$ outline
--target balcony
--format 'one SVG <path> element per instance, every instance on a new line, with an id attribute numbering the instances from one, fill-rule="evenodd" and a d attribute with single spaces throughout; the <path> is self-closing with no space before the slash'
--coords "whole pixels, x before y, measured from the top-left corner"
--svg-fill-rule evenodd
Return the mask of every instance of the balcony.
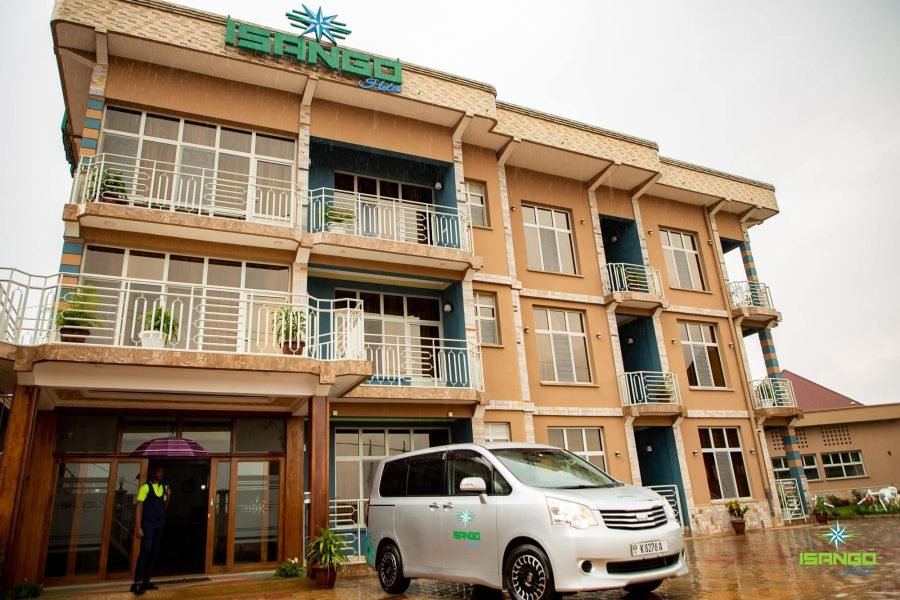
<path id="1" fill-rule="evenodd" d="M 607 303 L 616 302 L 624 306 L 636 308 L 653 308 L 666 305 L 666 301 L 663 294 L 659 271 L 652 267 L 642 265 L 623 263 L 608 263 L 601 272 L 602 276 L 603 292 Z"/>
<path id="2" fill-rule="evenodd" d="M 321 300 L 278 292 L 86 275 L 61 274 L 38 278 L 12 269 L 0 269 L 0 342 L 23 351 L 18 356 L 45 377 L 43 385 L 79 388 L 154 391 L 198 393 L 267 395 L 266 389 L 279 398 L 316 393 L 326 379 L 336 390 L 350 389 L 369 376 L 372 370 L 364 361 L 362 304 L 357 300 Z M 111 371 L 86 368 L 84 363 L 115 369 Z M 183 369 L 202 368 L 191 377 Z M 71 363 L 83 363 L 74 369 Z"/>
<path id="3" fill-rule="evenodd" d="M 750 391 L 755 411 L 766 416 L 775 417 L 779 416 L 792 417 L 802 412 L 797 405 L 791 380 L 780 378 L 767 378 L 750 382 Z"/>
<path id="4" fill-rule="evenodd" d="M 308 191 L 304 200 L 306 231 L 313 235 L 314 252 L 360 258 L 457 270 L 464 270 L 474 265 L 472 234 L 467 213 L 456 206 L 451 207 L 326 188 L 320 188 Z"/>
<path id="5" fill-rule="evenodd" d="M 619 382 L 620 394 L 626 415 L 682 415 L 683 409 L 677 378 L 674 373 L 668 372 L 646 371 L 636 371 L 619 374 Z"/>
<path id="6" fill-rule="evenodd" d="M 108 154 L 83 158 L 75 174 L 70 204 L 77 206 L 77 218 L 86 225 L 109 227 L 129 231 L 154 233 L 161 235 L 185 236 L 184 228 L 192 228 L 191 237 L 204 237 L 197 234 L 198 229 L 212 229 L 216 234 L 205 239 L 246 244 L 261 239 L 271 242 L 260 245 L 288 247 L 283 240 L 297 238 L 292 247 L 299 247 L 299 238 L 295 232 L 298 198 L 290 181 L 144 159 Z"/>
<path id="7" fill-rule="evenodd" d="M 728 291 L 733 317 L 741 319 L 741 325 L 746 335 L 769 327 L 781 320 L 781 316 L 774 306 L 770 290 L 766 284 L 750 281 L 740 281 L 728 283 Z"/>

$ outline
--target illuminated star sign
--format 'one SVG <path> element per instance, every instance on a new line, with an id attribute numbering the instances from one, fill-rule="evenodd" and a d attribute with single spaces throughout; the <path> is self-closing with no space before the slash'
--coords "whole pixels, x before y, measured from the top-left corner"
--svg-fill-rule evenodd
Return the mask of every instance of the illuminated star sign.
<path id="1" fill-rule="evenodd" d="M 467 527 L 475 517 L 474 513 L 473 513 L 466 508 L 463 512 L 459 513 L 457 518 L 463 526 Z"/>
<path id="2" fill-rule="evenodd" d="M 296 10 L 286 13 L 287 18 L 293 21 L 291 25 L 304 30 L 302 35 L 314 34 L 318 43 L 324 38 L 337 46 L 337 40 L 344 40 L 352 31 L 346 28 L 346 24 L 335 20 L 338 15 L 324 16 L 320 6 L 315 13 L 304 4 L 303 11 Z"/>
<path id="3" fill-rule="evenodd" d="M 840 526 L 839 522 L 836 522 L 834 526 L 819 536 L 827 540 L 829 544 L 834 544 L 837 552 L 839 550 L 839 544 L 847 544 L 847 540 L 854 538 L 856 534 L 849 533 L 846 528 Z"/>

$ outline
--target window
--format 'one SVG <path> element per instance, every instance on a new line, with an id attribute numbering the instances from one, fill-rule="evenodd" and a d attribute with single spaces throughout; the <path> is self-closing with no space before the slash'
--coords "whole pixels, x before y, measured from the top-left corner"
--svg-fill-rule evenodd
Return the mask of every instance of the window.
<path id="1" fill-rule="evenodd" d="M 706 286 L 702 274 L 700 256 L 695 236 L 691 234 L 665 230 L 661 229 L 660 231 L 667 270 L 671 287 L 693 290 L 705 290 Z"/>
<path id="2" fill-rule="evenodd" d="M 528 268 L 534 270 L 568 274 L 577 274 L 571 228 L 571 215 L 566 211 L 522 205 L 523 212 Z"/>
<path id="3" fill-rule="evenodd" d="M 781 480 L 782 479 L 790 479 L 791 477 L 786 457 L 772 457 L 773 468 L 775 479 Z"/>
<path id="4" fill-rule="evenodd" d="M 535 316 L 535 327 L 539 349 L 540 381 L 566 383 L 589 383 L 591 379 L 583 315 L 581 312 L 536 308 L 534 312 Z"/>
<path id="5" fill-rule="evenodd" d="M 496 295 L 489 293 L 475 292 L 475 315 L 478 327 L 477 328 L 478 340 L 480 344 L 495 345 L 500 345 L 500 340 L 497 320 L 496 299 Z"/>
<path id="6" fill-rule="evenodd" d="M 569 451 L 583 458 L 600 469 L 605 470 L 605 457 L 603 447 L 602 428 L 548 428 L 549 444 Z"/>
<path id="7" fill-rule="evenodd" d="M 484 432 L 485 442 L 507 442 L 511 441 L 510 430 L 510 423 L 484 423 Z"/>
<path id="8" fill-rule="evenodd" d="M 448 481 L 450 486 L 449 491 L 450 495 L 471 495 L 460 491 L 460 485 L 463 479 L 469 477 L 479 477 L 485 480 L 488 495 L 506 495 L 511 492 L 511 488 L 507 481 L 497 472 L 493 468 L 489 461 L 475 451 L 467 450 L 453 451 L 449 456 L 447 462 Z"/>
<path id="9" fill-rule="evenodd" d="M 703 457 L 711 499 L 716 500 L 751 496 L 749 483 L 741 449 L 740 434 L 738 428 L 698 428 Z"/>
<path id="10" fill-rule="evenodd" d="M 410 460 L 407 483 L 407 496 L 447 496 L 446 490 L 443 453 L 435 453 L 416 457 Z"/>
<path id="11" fill-rule="evenodd" d="M 860 451 L 850 451 L 846 452 L 841 452 L 822 454 L 822 462 L 826 479 L 833 479 L 853 477 L 861 477 L 866 475 Z"/>
<path id="12" fill-rule="evenodd" d="M 465 195 L 469 210 L 472 225 L 478 227 L 489 227 L 488 217 L 485 199 L 485 187 L 484 183 L 466 180 L 465 183 Z"/>
<path id="13" fill-rule="evenodd" d="M 726 387 L 723 366 L 720 351 L 718 346 L 715 326 L 710 324 L 679 322 L 682 347 L 687 373 L 689 386 L 722 388 Z"/>
<path id="14" fill-rule="evenodd" d="M 401 459 L 385 463 L 379 488 L 379 494 L 383 497 L 400 497 L 405 495 L 406 482 L 409 460 L 405 459 Z"/>
<path id="15" fill-rule="evenodd" d="M 336 172 L 334 176 L 334 198 L 330 201 L 337 214 L 355 215 L 355 219 L 332 221 L 330 217 L 325 218 L 328 230 L 358 235 L 414 243 L 427 244 L 435 242 L 435 235 L 440 241 L 442 233 L 421 205 L 434 205 L 434 190 L 430 187 L 348 173 Z M 398 204 L 394 200 L 404 200 Z"/>
<path id="16" fill-rule="evenodd" d="M 818 481 L 820 478 L 816 457 L 813 453 L 809 455 L 803 455 L 802 458 L 803 469 L 806 479 L 810 481 Z"/>

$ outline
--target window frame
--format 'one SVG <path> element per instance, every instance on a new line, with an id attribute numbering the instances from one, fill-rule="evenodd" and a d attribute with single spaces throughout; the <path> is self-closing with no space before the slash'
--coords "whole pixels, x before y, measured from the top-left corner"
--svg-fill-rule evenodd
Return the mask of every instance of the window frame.
<path id="1" fill-rule="evenodd" d="M 542 306 L 534 306 L 532 310 L 534 315 L 539 311 L 547 311 L 547 321 L 549 329 L 541 329 L 535 324 L 534 331 L 539 340 L 541 336 L 550 336 L 551 341 L 550 346 L 554 371 L 554 380 L 544 380 L 540 372 L 541 362 L 541 345 L 538 340 L 538 358 L 539 380 L 542 384 L 559 385 L 592 385 L 594 381 L 591 354 L 591 347 L 588 340 L 587 331 L 586 315 L 584 311 Z M 559 371 L 553 339 L 553 334 L 566 334 L 569 340 L 568 346 L 574 379 L 570 381 L 559 380 Z M 572 344 L 572 338 L 579 338 L 583 340 L 587 363 L 588 381 L 577 381 L 575 362 L 575 355 Z M 550 315 L 550 311 L 562 312 L 565 316 L 566 331 L 558 331 L 552 328 L 553 324 Z M 582 332 L 570 332 L 569 327 L 569 321 L 568 317 L 569 313 L 578 315 L 581 321 Z"/>
<path id="2" fill-rule="evenodd" d="M 493 292 L 477 291 L 473 293 L 475 313 L 476 332 L 478 343 L 483 346 L 502 346 L 502 340 L 498 315 L 498 301 L 497 294 Z M 496 335 L 496 342 L 483 342 L 482 337 L 481 326 L 483 321 L 493 322 Z M 493 317 L 483 317 L 480 310 L 486 308 L 493 310 Z M 481 296 L 490 298 L 491 304 L 489 305 L 483 303 L 479 300 Z"/>
<path id="3" fill-rule="evenodd" d="M 720 345 L 720 338 L 717 324 L 712 322 L 688 321 L 680 320 L 676 322 L 679 327 L 679 340 L 682 347 L 682 357 L 685 362 L 685 374 L 690 388 L 706 390 L 725 390 L 729 389 L 728 385 L 727 372 L 724 354 Z M 712 379 L 712 385 L 706 385 L 701 382 L 699 372 L 694 364 L 696 360 L 693 350 L 695 346 L 703 348 L 703 354 L 706 358 Z M 722 385 L 715 385 L 715 376 L 712 363 L 709 357 L 709 348 L 716 348 L 722 380 Z M 701 327 L 701 339 L 697 341 L 691 340 L 691 325 Z M 708 342 L 703 339 L 704 333 L 704 328 L 709 328 L 714 338 L 714 342 Z M 690 348 L 691 354 L 691 364 L 684 355 L 684 347 Z M 697 383 L 691 383 L 690 371 L 692 366 Z M 686 333 L 688 339 L 684 339 Z"/>
<path id="4" fill-rule="evenodd" d="M 819 469 L 818 460 L 816 454 L 807 454 L 801 455 L 802 467 L 805 476 L 808 481 L 821 481 L 822 477 L 822 474 Z M 811 478 L 809 477 L 808 472 L 809 469 L 814 469 L 817 477 Z M 812 458 L 812 464 L 807 464 L 807 458 Z"/>
<path id="5" fill-rule="evenodd" d="M 822 463 L 822 473 L 826 480 L 860 478 L 868 476 L 865 467 L 862 452 L 861 450 L 846 450 L 842 451 L 821 453 Z M 862 473 L 860 474 L 847 475 L 847 466 L 860 466 Z M 840 476 L 829 476 L 828 471 L 829 468 L 840 468 L 844 474 Z M 857 460 L 843 461 L 842 454 L 857 454 Z M 837 455 L 841 462 L 826 463 L 826 457 L 832 457 L 836 455 Z"/>
<path id="6" fill-rule="evenodd" d="M 403 181 L 357 173 L 338 169 L 333 173 L 336 175 L 341 175 L 353 178 L 354 188 L 352 191 L 346 190 L 338 190 L 334 188 L 337 191 L 344 191 L 345 193 L 362 194 L 365 193 L 359 191 L 359 178 L 364 178 L 374 180 L 377 186 L 377 193 L 373 195 L 365 194 L 366 196 L 382 199 L 394 200 L 404 202 L 412 202 L 414 201 L 404 200 L 402 189 L 404 185 L 427 190 L 431 193 L 431 202 L 427 205 L 434 206 L 436 202 L 435 190 L 427 185 L 419 184 L 407 181 Z M 381 193 L 382 183 L 389 183 L 397 185 L 398 197 L 385 195 Z"/>
<path id="7" fill-rule="evenodd" d="M 776 457 L 774 456 L 771 458 L 772 462 L 773 473 L 776 480 L 791 479 L 790 470 L 788 466 L 786 456 L 780 456 Z"/>
<path id="8" fill-rule="evenodd" d="M 484 440 L 486 443 L 495 442 L 512 442 L 510 422 L 484 422 Z M 500 439 L 495 435 L 493 434 L 492 430 L 496 428 L 502 428 L 505 427 L 505 435 L 505 439 Z"/>
<path id="9" fill-rule="evenodd" d="M 708 279 L 703 267 L 703 260 L 699 242 L 699 237 L 696 232 L 683 231 L 663 227 L 659 227 L 660 241 L 664 256 L 670 288 L 687 291 L 704 292 L 709 292 Z M 689 268 L 691 280 L 688 287 L 682 281 L 677 269 L 676 252 L 683 252 L 689 262 L 693 260 L 697 268 L 697 273 L 700 280 L 699 287 L 694 285 L 693 274 Z M 677 248 L 671 242 L 672 235 L 677 235 L 682 241 L 682 248 Z M 684 244 L 684 237 L 690 238 L 693 242 L 694 250 L 687 249 Z"/>
<path id="10" fill-rule="evenodd" d="M 523 226 L 525 233 L 529 228 L 537 230 L 538 247 L 537 251 L 540 258 L 540 268 L 532 267 L 528 260 L 528 236 L 525 234 L 526 264 L 528 270 L 545 273 L 573 276 L 581 276 L 574 230 L 572 211 L 568 209 L 524 202 L 520 205 L 523 213 Z M 556 245 L 557 256 L 560 263 L 560 270 L 556 271 L 545 268 L 545 262 L 543 247 L 540 234 L 540 230 L 549 230 L 554 232 L 554 241 Z M 570 248 L 572 255 L 573 269 L 571 273 L 562 270 L 562 255 L 560 251 L 558 233 L 567 233 Z M 539 210 L 551 211 L 553 226 L 540 225 L 537 216 Z M 563 229 L 556 226 L 555 213 L 564 214 L 568 221 L 569 229 Z M 535 211 L 535 224 L 527 223 L 524 217 L 525 211 L 530 209 Z"/>
<path id="11" fill-rule="evenodd" d="M 591 427 L 548 426 L 547 430 L 549 442 L 551 431 L 558 430 L 562 432 L 564 445 L 562 449 L 566 450 L 578 456 L 596 467 L 590 459 L 591 456 L 600 456 L 602 465 L 599 467 L 602 471 L 607 472 L 607 463 L 605 451 L 605 443 L 604 430 L 603 426 Z M 599 435 L 600 443 L 600 450 L 588 450 L 587 439 L 587 430 L 597 430 Z M 569 433 L 576 431 L 580 433 L 583 451 L 576 451 L 569 448 Z"/>
<path id="12" fill-rule="evenodd" d="M 487 190 L 486 182 L 467 178 L 464 181 L 464 193 L 465 201 L 469 211 L 469 220 L 472 227 L 483 229 L 492 229 L 488 207 Z M 477 224 L 472 215 L 472 208 L 473 204 L 472 199 L 473 195 L 481 199 L 481 203 L 475 205 L 480 207 L 483 212 L 484 218 L 484 224 Z M 470 184 L 480 185 L 482 189 L 480 194 L 471 192 L 470 188 Z"/>
<path id="13" fill-rule="evenodd" d="M 725 496 L 722 474 L 718 462 L 715 458 L 716 453 L 727 453 L 731 469 L 732 483 L 737 499 L 751 499 L 753 493 L 746 461 L 743 452 L 743 446 L 740 427 L 726 426 L 697 427 L 701 451 L 704 458 L 704 467 L 707 478 L 708 489 L 711 501 L 716 502 L 722 502 L 732 499 Z M 735 471 L 733 467 L 733 454 L 737 454 L 740 458 L 743 469 L 744 480 L 746 484 L 747 495 L 740 495 L 740 489 Z M 709 467 L 706 463 L 705 454 L 712 454 L 717 483 L 719 488 L 719 498 L 715 498 L 713 490 L 709 486 Z M 720 448 L 715 446 L 714 430 L 721 430 L 725 446 Z M 731 446 L 728 440 L 728 430 L 734 430 L 737 435 L 738 446 Z M 703 447 L 703 436 L 701 432 L 707 430 L 711 447 L 707 448 Z"/>

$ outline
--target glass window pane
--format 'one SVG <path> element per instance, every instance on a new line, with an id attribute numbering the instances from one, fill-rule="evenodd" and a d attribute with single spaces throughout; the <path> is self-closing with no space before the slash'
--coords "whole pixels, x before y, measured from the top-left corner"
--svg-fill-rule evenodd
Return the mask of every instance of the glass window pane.
<path id="1" fill-rule="evenodd" d="M 383 299 L 383 314 L 393 316 L 404 316 L 404 297 L 402 296 L 384 294 Z"/>
<path id="2" fill-rule="evenodd" d="M 723 428 L 711 428 L 713 447 L 716 448 L 726 448 L 725 438 L 725 434 Z"/>
<path id="3" fill-rule="evenodd" d="M 361 438 L 362 456 L 370 456 L 381 457 L 386 456 L 385 447 L 385 433 L 382 431 L 363 431 Z"/>
<path id="4" fill-rule="evenodd" d="M 114 276 L 118 277 L 122 276 L 125 252 L 123 249 L 102 247 L 98 246 L 88 246 L 84 258 L 83 272 L 89 273 Z"/>
<path id="5" fill-rule="evenodd" d="M 289 266 L 248 263 L 246 264 L 245 288 L 288 292 L 290 285 L 290 271 Z"/>
<path id="6" fill-rule="evenodd" d="M 276 561 L 277 557 L 279 525 L 279 508 L 280 490 L 279 461 L 268 462 L 239 462 L 237 468 L 237 482 L 234 527 L 234 562 L 241 564 L 246 563 Z"/>
<path id="7" fill-rule="evenodd" d="M 740 448 L 740 444 L 738 432 L 737 428 L 728 428 L 725 430 L 729 448 Z"/>
<path id="8" fill-rule="evenodd" d="M 565 443 L 564 438 L 563 429 L 559 428 L 548 428 L 548 444 L 560 448 L 565 448 Z"/>
<path id="9" fill-rule="evenodd" d="M 354 461 L 335 461 L 335 498 L 340 499 L 355 499 L 360 497 L 360 462 Z"/>
<path id="10" fill-rule="evenodd" d="M 381 181 L 379 188 L 379 194 L 381 197 L 392 198 L 400 198 L 399 184 L 395 182 Z"/>
<path id="11" fill-rule="evenodd" d="M 62 413 L 58 416 L 56 451 L 63 453 L 111 453 L 115 451 L 117 433 L 118 419 L 116 415 L 83 415 Z"/>
<path id="12" fill-rule="evenodd" d="M 242 266 L 240 262 L 210 259 L 207 274 L 207 285 L 229 287 L 241 287 L 241 280 Z"/>
<path id="13" fill-rule="evenodd" d="M 179 119 L 165 116 L 151 114 L 147 114 L 144 129 L 144 133 L 146 136 L 176 140 L 178 137 L 179 123 Z"/>
<path id="14" fill-rule="evenodd" d="M 434 454 L 418 457 L 410 462 L 407 487 L 407 496 L 443 496 L 447 495 L 443 477 L 444 461 L 441 454 Z"/>
<path id="15" fill-rule="evenodd" d="M 694 363 L 693 351 L 691 346 L 687 344 L 683 344 L 682 347 L 683 356 L 685 363 L 689 386 L 698 386 L 699 384 L 696 367 Z"/>
<path id="16" fill-rule="evenodd" d="M 163 279 L 165 255 L 160 253 L 156 253 L 132 250 L 129 254 L 128 261 L 127 276 L 133 278 L 160 281 Z"/>
<path id="17" fill-rule="evenodd" d="M 545 330 L 549 329 L 548 312 L 546 309 L 534 309 L 535 326 L 536 328 Z"/>
<path id="18" fill-rule="evenodd" d="M 176 423 L 174 418 L 168 419 L 126 419 L 122 426 L 123 430 L 121 448 L 121 453 L 130 453 L 143 443 L 154 439 L 175 436 L 176 430 Z"/>
<path id="19" fill-rule="evenodd" d="M 582 314 L 578 312 L 567 312 L 566 314 L 568 326 L 568 330 L 571 332 L 580 333 L 584 333 Z"/>
<path id="20" fill-rule="evenodd" d="M 571 342 L 573 355 L 575 374 L 575 381 L 582 383 L 586 383 L 590 382 L 590 371 L 586 345 L 586 339 L 583 337 L 572 337 Z"/>
<path id="21" fill-rule="evenodd" d="M 561 211 L 554 211 L 554 226 L 561 229 L 570 230 L 569 217 L 568 213 Z"/>
<path id="22" fill-rule="evenodd" d="M 550 321 L 550 330 L 558 332 L 565 332 L 567 328 L 566 325 L 566 313 L 562 311 L 548 310 Z"/>
<path id="23" fill-rule="evenodd" d="M 536 224 L 536 208 L 529 206 L 522 206 L 523 216 L 523 220 L 525 224 Z M 526 228 L 526 234 L 529 228 Z"/>
<path id="24" fill-rule="evenodd" d="M 485 208 L 481 206 L 474 205 L 470 207 L 470 214 L 472 225 L 478 227 L 487 227 L 487 214 Z"/>
<path id="25" fill-rule="evenodd" d="M 202 284 L 204 264 L 204 259 L 199 257 L 171 255 L 169 261 L 169 266 L 168 281 L 198 284 Z"/>
<path id="26" fill-rule="evenodd" d="M 137 157 L 138 146 L 139 142 L 137 138 L 133 138 L 107 133 L 103 133 L 100 149 L 100 153 L 111 154 L 117 157 L 124 157 L 133 158 Z M 126 166 L 134 164 L 132 160 L 112 159 L 110 164 L 117 166 Z"/>
<path id="27" fill-rule="evenodd" d="M 433 298 L 407 297 L 407 309 L 409 318 L 416 318 L 429 321 L 440 321 L 440 301 Z M 385 307 L 387 315 L 387 303 Z M 387 295 L 384 300 L 387 301 Z"/>
<path id="28" fill-rule="evenodd" d="M 543 270 L 548 271 L 557 272 L 561 271 L 561 265 L 559 253 L 556 242 L 556 236 L 554 231 L 549 229 L 540 229 L 539 234 L 541 246 L 541 253 L 543 261 Z"/>
<path id="29" fill-rule="evenodd" d="M 717 472 L 716 468 L 715 455 L 712 453 L 704 453 L 703 458 L 711 500 L 722 499 L 722 494 Z"/>
<path id="30" fill-rule="evenodd" d="M 237 418 L 235 434 L 236 440 L 236 453 L 283 453 L 285 449 L 285 420 L 280 418 Z"/>
<path id="31" fill-rule="evenodd" d="M 539 229 L 532 227 L 526 227 L 524 232 L 525 236 L 528 268 L 534 270 L 542 270 L 543 268 L 541 257 L 541 250 L 540 246 Z"/>
<path id="32" fill-rule="evenodd" d="M 141 112 L 139 111 L 120 108 L 107 107 L 104 122 L 104 129 L 109 129 L 136 134 L 140 132 Z"/>
<path id="33" fill-rule="evenodd" d="M 353 175 L 342 173 L 334 173 L 334 189 L 339 190 L 353 192 L 355 189 L 355 178 Z"/>
<path id="34" fill-rule="evenodd" d="M 672 247 L 678 249 L 682 249 L 684 248 L 682 236 L 680 233 L 674 232 L 670 232 L 670 239 Z"/>
<path id="35" fill-rule="evenodd" d="M 380 495 L 384 497 L 400 497 L 405 495 L 407 470 L 408 460 L 396 460 L 386 463 L 383 471 L 379 491 Z"/>
<path id="36" fill-rule="evenodd" d="M 223 127 L 220 134 L 220 141 L 219 145 L 221 149 L 233 150 L 248 153 L 251 151 L 251 133 L 247 132 Z"/>
<path id="37" fill-rule="evenodd" d="M 751 496 L 749 486 L 748 479 L 742 455 L 740 452 L 731 452 L 731 460 L 737 489 L 738 497 L 747 497 Z"/>
<path id="38" fill-rule="evenodd" d="M 481 343 L 486 344 L 499 344 L 499 339 L 496 321 L 483 319 L 479 321 L 479 334 Z"/>
<path id="39" fill-rule="evenodd" d="M 603 451 L 600 432 L 600 428 L 590 428 L 585 430 L 585 435 L 587 443 L 585 448 L 589 451 Z"/>
<path id="40" fill-rule="evenodd" d="M 225 565 L 227 561 L 228 524 L 230 507 L 230 492 L 231 462 L 219 462 L 217 468 L 214 495 L 212 501 L 214 516 L 213 551 L 213 565 Z"/>
<path id="41" fill-rule="evenodd" d="M 553 227 L 553 216 L 550 210 L 541 208 L 537 208 L 537 214 L 538 224 L 543 227 Z"/>
<path id="42" fill-rule="evenodd" d="M 262 134 L 256 134 L 256 145 L 255 150 L 256 154 L 279 158 L 292 161 L 295 156 L 295 144 L 293 140 L 289 139 L 275 137 Z"/>
<path id="43" fill-rule="evenodd" d="M 364 312 L 370 314 L 381 314 L 381 298 L 378 293 L 360 292 L 358 297 L 362 300 Z"/>
<path id="44" fill-rule="evenodd" d="M 132 542 L 134 538 L 134 531 L 136 507 L 136 497 L 140 481 L 141 464 L 119 462 L 113 486 L 115 496 L 109 535 L 107 543 L 107 573 L 128 573 L 131 567 L 132 551 Z"/>
<path id="45" fill-rule="evenodd" d="M 388 435 L 388 454 L 392 456 L 410 451 L 412 449 L 410 433 L 407 431 L 390 431 Z"/>
<path id="46" fill-rule="evenodd" d="M 209 453 L 231 453 L 232 420 L 228 418 L 210 419 L 200 419 L 186 418 L 183 423 L 183 437 L 197 442 Z"/>
<path id="47" fill-rule="evenodd" d="M 565 430 L 566 442 L 566 449 L 576 453 L 583 453 L 585 450 L 584 442 L 581 429 L 575 428 L 570 428 Z"/>
<path id="48" fill-rule="evenodd" d="M 449 444 L 449 432 L 443 428 L 438 430 L 417 430 L 413 432 L 413 450 L 419 450 L 432 447 Z"/>
<path id="49" fill-rule="evenodd" d="M 559 249 L 560 261 L 560 269 L 562 273 L 572 274 L 576 273 L 574 253 L 572 242 L 570 233 L 557 232 L 557 244 Z"/>
<path id="50" fill-rule="evenodd" d="M 359 433 L 356 431 L 351 431 L 337 430 L 335 434 L 335 452 L 336 456 L 359 456 Z"/>
<path id="51" fill-rule="evenodd" d="M 700 439 L 701 448 L 712 448 L 710 433 L 709 428 L 702 428 L 698 430 Z"/>
<path id="52" fill-rule="evenodd" d="M 185 121 L 183 129 L 182 140 L 187 143 L 212 147 L 215 146 L 216 130 L 216 126 L 207 124 L 189 121 Z"/>
<path id="53" fill-rule="evenodd" d="M 552 348 L 552 342 L 550 334 L 537 334 L 539 354 L 540 380 L 544 381 L 555 381 L 556 377 L 553 359 Z"/>
<path id="54" fill-rule="evenodd" d="M 707 353 L 712 376 L 712 384 L 716 387 L 725 387 L 726 385 L 719 349 L 717 346 L 707 346 Z"/>

